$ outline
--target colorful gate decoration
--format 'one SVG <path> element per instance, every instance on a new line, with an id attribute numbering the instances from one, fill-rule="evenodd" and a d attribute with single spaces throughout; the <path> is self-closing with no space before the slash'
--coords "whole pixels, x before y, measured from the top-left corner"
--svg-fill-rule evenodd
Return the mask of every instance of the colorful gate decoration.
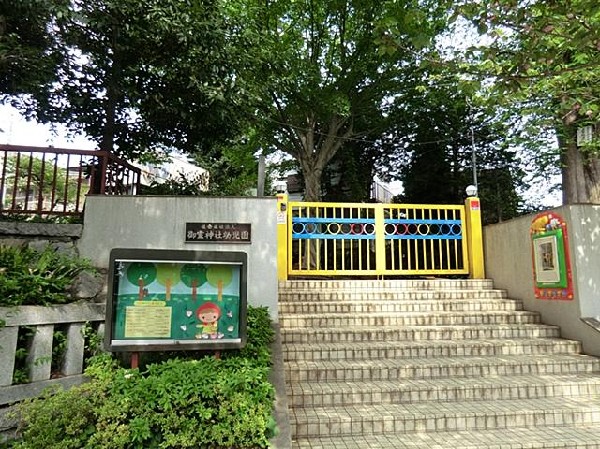
<path id="1" fill-rule="evenodd" d="M 535 297 L 541 299 L 552 299 L 569 300 L 573 299 L 573 289 L 572 274 L 568 238 L 567 225 L 562 217 L 554 212 L 543 212 L 534 217 L 530 229 L 532 243 L 534 286 Z"/>
<path id="2" fill-rule="evenodd" d="M 279 200 L 278 223 L 286 228 L 285 259 L 287 275 L 452 275 L 469 273 L 468 244 L 466 237 L 469 226 L 467 208 L 459 205 L 402 205 L 350 203 L 323 203 L 285 202 L 285 195 Z"/>

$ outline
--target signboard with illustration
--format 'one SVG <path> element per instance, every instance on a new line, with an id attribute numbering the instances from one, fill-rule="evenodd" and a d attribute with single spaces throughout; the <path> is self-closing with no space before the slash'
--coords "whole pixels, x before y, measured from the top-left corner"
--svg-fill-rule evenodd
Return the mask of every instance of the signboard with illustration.
<path id="1" fill-rule="evenodd" d="M 544 212 L 537 215 L 533 220 L 530 230 L 532 240 L 533 256 L 534 288 L 536 298 L 545 299 L 573 299 L 573 291 L 571 267 L 569 253 L 567 227 L 562 217 L 554 212 Z"/>
<path id="2" fill-rule="evenodd" d="M 112 351 L 198 350 L 209 349 L 217 350 L 243 347 L 246 339 L 246 254 L 237 252 L 209 252 L 158 250 L 115 249 L 111 253 L 105 346 Z"/>

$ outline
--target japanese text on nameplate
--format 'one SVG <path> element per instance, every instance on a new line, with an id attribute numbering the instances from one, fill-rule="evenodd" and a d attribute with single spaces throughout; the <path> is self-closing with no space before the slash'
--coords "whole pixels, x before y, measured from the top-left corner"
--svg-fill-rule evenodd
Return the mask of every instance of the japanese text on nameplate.
<path id="1" fill-rule="evenodd" d="M 218 243 L 251 243 L 251 224 L 247 223 L 186 223 L 186 231 L 185 242 Z"/>

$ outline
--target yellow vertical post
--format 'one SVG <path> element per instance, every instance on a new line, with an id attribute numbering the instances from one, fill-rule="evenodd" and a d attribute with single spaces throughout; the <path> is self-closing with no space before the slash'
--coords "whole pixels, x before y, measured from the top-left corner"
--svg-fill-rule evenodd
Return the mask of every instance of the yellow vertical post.
<path id="1" fill-rule="evenodd" d="M 377 274 L 385 274 L 386 265 L 385 242 L 385 227 L 384 204 L 375 204 L 375 241 L 376 267 Z"/>
<path id="2" fill-rule="evenodd" d="M 288 199 L 288 195 L 284 193 L 277 194 L 277 262 L 278 280 L 287 280 L 288 276 Z"/>
<path id="3" fill-rule="evenodd" d="M 478 197 L 468 197 L 465 202 L 466 216 L 466 233 L 467 242 L 470 278 L 475 279 L 485 279 L 485 273 L 482 226 L 480 205 L 480 201 Z"/>

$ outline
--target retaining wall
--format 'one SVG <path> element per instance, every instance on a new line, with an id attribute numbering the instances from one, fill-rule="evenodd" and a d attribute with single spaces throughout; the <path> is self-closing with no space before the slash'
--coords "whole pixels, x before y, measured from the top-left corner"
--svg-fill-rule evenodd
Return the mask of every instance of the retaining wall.
<path id="1" fill-rule="evenodd" d="M 600 315 L 600 206 L 588 205 L 569 205 L 552 210 L 562 216 L 567 225 L 574 287 L 574 298 L 570 300 L 558 300 L 536 299 L 534 292 L 533 258 L 530 228 L 534 215 L 525 216 L 502 223 L 486 226 L 484 230 L 484 247 L 486 271 L 487 277 L 493 279 L 496 287 L 506 289 L 510 297 L 523 300 L 526 310 L 540 312 L 544 323 L 561 326 L 562 337 L 580 340 L 586 353 L 600 356 L 600 333 L 583 322 L 582 318 L 592 317 L 598 319 Z"/>
<path id="2" fill-rule="evenodd" d="M 78 243 L 80 255 L 91 260 L 94 266 L 108 270 L 110 251 L 114 248 L 187 250 L 194 251 L 229 251 L 246 252 L 248 259 L 248 278 L 247 287 L 248 303 L 257 306 L 268 306 L 273 321 L 277 322 L 277 228 L 276 220 L 277 202 L 276 198 L 241 197 L 237 198 L 164 196 L 87 196 L 82 236 Z M 186 223 L 249 223 L 251 227 L 251 243 L 186 243 Z"/>

